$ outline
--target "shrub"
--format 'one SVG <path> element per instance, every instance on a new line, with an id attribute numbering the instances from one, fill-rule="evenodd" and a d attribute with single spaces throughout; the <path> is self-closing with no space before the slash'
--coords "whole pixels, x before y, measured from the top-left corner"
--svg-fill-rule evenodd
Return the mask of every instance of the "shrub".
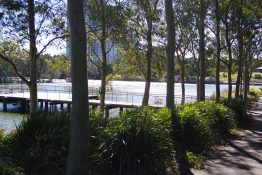
<path id="1" fill-rule="evenodd" d="M 170 115 L 167 109 L 163 109 L 158 111 L 147 108 L 136 109 L 122 114 L 117 122 L 115 122 L 115 125 L 103 130 L 100 136 L 101 144 L 97 150 L 96 156 L 100 158 L 101 162 L 96 169 L 102 170 L 106 174 L 164 174 L 168 164 L 169 160 L 171 160 L 173 147 L 171 132 L 171 120 Z"/>
<path id="2" fill-rule="evenodd" d="M 64 170 L 66 166 L 66 158 L 68 153 L 69 137 L 69 116 L 64 114 L 63 115 L 59 114 L 48 115 L 44 114 L 39 114 L 35 116 L 30 117 L 25 120 L 17 127 L 16 131 L 10 134 L 4 139 L 2 143 L 3 151 L 1 152 L 1 156 L 9 158 L 11 163 L 16 167 L 22 167 L 26 175 L 27 174 L 36 174 L 40 175 L 49 174 L 64 174 Z"/>
<path id="3" fill-rule="evenodd" d="M 256 79 L 262 79 L 262 74 L 260 73 L 255 73 L 257 74 L 253 74 L 253 78 Z"/>
<path id="4" fill-rule="evenodd" d="M 231 99 L 231 101 L 227 100 L 229 99 L 224 99 L 223 102 L 223 104 L 233 110 L 235 115 L 234 116 L 236 122 L 238 127 L 246 127 L 250 122 L 252 118 L 251 115 L 248 115 L 245 109 L 245 102 L 241 99 Z"/>
<path id="5" fill-rule="evenodd" d="M 233 112 L 228 108 L 220 104 L 210 101 L 205 102 L 193 103 L 185 105 L 184 109 L 178 111 L 178 115 L 179 123 L 181 130 L 180 142 L 182 143 L 185 149 L 198 153 L 211 148 L 220 141 L 220 139 L 230 132 L 230 130 L 235 128 L 235 124 Z"/>
<path id="6" fill-rule="evenodd" d="M 252 88 L 249 90 L 248 97 L 250 101 L 250 102 L 257 101 L 258 101 L 260 97 L 262 94 L 261 89 L 256 88 Z"/>
<path id="7" fill-rule="evenodd" d="M 159 174 L 163 173 L 169 161 L 171 162 L 173 146 L 172 139 L 170 114 L 167 109 L 155 110 L 146 108 L 144 109 L 138 109 L 125 113 L 118 118 L 115 118 L 109 121 L 109 126 L 105 127 L 105 118 L 96 111 L 91 111 L 89 123 L 90 129 L 90 155 L 89 153 L 90 172 L 97 174 L 125 174 L 129 172 L 135 172 L 139 174 Z M 66 114 L 39 114 L 25 120 L 18 126 L 16 131 L 5 136 L 0 135 L 0 174 L 10 175 L 17 174 L 35 174 L 39 175 L 52 174 L 65 174 L 69 143 L 69 129 L 70 117 Z"/>
<path id="8" fill-rule="evenodd" d="M 187 151 L 186 154 L 186 160 L 189 166 L 194 168 L 197 169 L 203 169 L 204 167 L 205 157 L 198 154 L 195 154 L 192 152 Z"/>

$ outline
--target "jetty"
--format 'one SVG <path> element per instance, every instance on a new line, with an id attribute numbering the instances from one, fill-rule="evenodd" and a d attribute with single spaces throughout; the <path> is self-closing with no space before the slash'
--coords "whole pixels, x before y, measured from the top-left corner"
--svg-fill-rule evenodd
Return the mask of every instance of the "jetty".
<path id="1" fill-rule="evenodd" d="M 38 106 L 41 111 L 49 112 L 53 112 L 59 109 L 60 111 L 65 112 L 70 112 L 72 107 L 72 98 L 71 87 L 55 86 L 39 86 L 37 94 L 38 98 Z M 112 109 L 118 109 L 119 112 L 123 112 L 127 108 L 140 107 L 142 102 L 143 94 L 117 92 L 119 93 L 108 92 L 106 93 L 105 110 L 105 117 L 109 117 L 110 111 Z M 30 96 L 29 91 L 27 87 L 20 85 L 22 86 L 11 86 L 4 88 L 0 88 L 0 101 L 3 105 L 3 112 L 8 111 L 9 104 L 20 104 L 22 112 L 29 112 L 30 106 Z M 166 94 L 150 94 L 149 106 L 155 108 L 160 108 L 165 106 Z M 99 94 L 98 89 L 89 89 L 89 108 L 94 109 L 98 107 L 100 103 L 99 98 Z M 198 97 L 194 96 L 189 96 L 185 96 L 185 101 L 196 101 Z M 175 100 L 178 105 L 179 101 L 176 100 L 181 100 L 181 96 L 176 94 Z"/>
<path id="2" fill-rule="evenodd" d="M 70 112 L 72 107 L 72 96 L 71 91 L 67 91 L 59 89 L 60 88 L 55 88 L 55 90 L 48 90 L 48 88 L 39 88 L 39 91 L 37 92 L 38 100 L 38 106 L 41 111 L 50 112 L 54 112 L 58 108 L 63 112 Z M 3 105 L 3 110 L 4 112 L 8 111 L 8 106 L 14 104 L 20 104 L 21 112 L 29 112 L 30 108 L 30 97 L 29 90 L 26 88 L 17 87 L 13 88 L 0 89 L 0 101 Z M 109 97 L 107 93 L 108 100 L 105 101 L 105 117 L 109 117 L 110 111 L 112 109 L 119 109 L 119 112 L 123 112 L 127 108 L 132 108 L 141 106 L 141 103 L 138 103 L 135 99 L 134 94 L 110 94 Z M 98 92 L 90 91 L 89 100 L 89 108 L 94 109 L 100 105 L 99 96 Z M 159 104 L 155 104 L 150 107 L 159 108 L 164 106 Z M 139 96 L 142 97 L 140 93 Z"/>

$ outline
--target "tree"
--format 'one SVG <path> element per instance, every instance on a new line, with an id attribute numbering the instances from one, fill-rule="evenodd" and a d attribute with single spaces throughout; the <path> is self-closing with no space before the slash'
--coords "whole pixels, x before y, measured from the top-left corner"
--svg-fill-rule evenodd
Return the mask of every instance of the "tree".
<path id="1" fill-rule="evenodd" d="M 174 98 L 174 67 L 175 69 L 174 61 L 175 41 L 175 33 L 174 20 L 173 5 L 172 0 L 165 0 L 165 9 L 167 28 L 167 42 L 166 53 L 167 57 L 166 61 L 167 69 L 167 85 L 166 104 L 167 108 L 168 108 L 172 111 L 173 115 L 175 115 Z"/>
<path id="2" fill-rule="evenodd" d="M 15 41 L 23 47 L 29 45 L 29 49 L 30 71 L 30 81 L 26 80 L 23 75 L 19 73 L 17 65 L 12 61 L 12 58 L 7 57 L 0 52 L 0 58 L 8 63 L 12 66 L 16 73 L 18 77 L 22 79 L 29 88 L 30 94 L 30 113 L 37 113 L 37 59 L 46 49 L 48 47 L 54 43 L 54 41 L 65 37 L 64 28 L 65 24 L 64 19 L 65 15 L 63 14 L 64 2 L 61 0 L 54 0 L 40 1 L 28 0 L 14 1 L 9 0 L 5 1 L 1 1 L 0 4 L 3 11 L 3 15 L 1 15 L 1 32 L 6 38 L 4 39 Z M 50 37 L 46 43 L 43 42 L 43 36 Z M 38 53 L 37 46 L 40 46 L 39 43 L 42 43 L 42 47 Z"/>
<path id="3" fill-rule="evenodd" d="M 199 14 L 200 12 L 199 19 L 199 51 L 200 69 L 200 76 L 199 91 L 199 95 L 200 101 L 204 101 L 205 99 L 205 68 L 206 70 L 205 63 L 205 36 L 204 29 L 205 23 L 204 25 L 205 15 L 205 7 L 204 0 L 200 0 L 200 7 Z"/>
<path id="4" fill-rule="evenodd" d="M 216 27 L 216 35 L 215 33 L 216 37 L 216 102 L 219 102 L 220 100 L 220 53 L 221 49 L 220 44 L 220 20 L 221 16 L 220 11 L 219 0 L 215 0 L 215 11 Z"/>
<path id="5" fill-rule="evenodd" d="M 224 17 L 222 19 L 223 23 L 225 27 L 225 35 L 224 33 L 225 39 L 225 44 L 227 49 L 228 59 L 227 67 L 228 77 L 228 99 L 231 104 L 232 92 L 232 66 L 233 62 L 232 45 L 232 37 L 230 37 L 231 30 L 230 25 L 229 12 L 231 4 L 229 0 L 229 2 L 222 5 L 224 5 Z"/>
<path id="6" fill-rule="evenodd" d="M 175 21 L 176 27 L 175 25 L 176 31 L 176 47 L 175 51 L 177 60 L 180 67 L 181 83 L 182 95 L 182 99 L 181 103 L 184 104 L 185 100 L 185 88 L 186 68 L 187 64 L 186 63 L 186 56 L 189 52 L 191 50 L 190 47 L 191 42 L 196 38 L 195 33 L 196 32 L 195 19 L 194 15 L 190 15 L 193 13 L 194 9 L 192 6 L 192 1 L 191 3 L 186 1 L 187 0 L 179 0 L 181 1 L 176 1 L 175 6 L 175 17 L 176 17 Z"/>
<path id="7" fill-rule="evenodd" d="M 88 174 L 88 158 L 89 140 L 88 117 L 89 113 L 88 106 L 88 99 L 87 64 L 87 59 L 86 50 L 87 50 L 86 33 L 83 9 L 83 0 L 68 0 L 68 8 L 70 32 L 71 56 L 72 63 L 71 67 L 72 73 L 72 112 L 71 121 L 70 142 L 69 159 L 68 157 L 67 175 L 78 175 L 82 174 L 84 175 Z"/>
<path id="8" fill-rule="evenodd" d="M 56 55 L 48 59 L 43 60 L 46 62 L 44 63 L 48 65 L 49 72 L 49 76 L 51 82 L 54 77 L 59 78 L 64 78 L 69 77 L 70 67 L 70 63 L 67 57 L 63 55 Z"/>
<path id="9" fill-rule="evenodd" d="M 129 52 L 131 50 L 137 50 L 133 58 L 140 59 L 134 62 L 139 63 L 135 66 L 139 67 L 145 80 L 145 88 L 142 103 L 143 107 L 144 106 L 148 105 L 150 89 L 150 85 L 152 77 L 152 64 L 154 52 L 153 42 L 160 43 L 156 36 L 159 36 L 157 28 L 161 28 L 160 17 L 160 7 L 158 10 L 158 5 L 159 0 L 150 1 L 148 0 L 133 0 L 128 2 L 128 9 L 126 14 L 129 19 L 127 24 L 128 24 L 127 28 L 118 40 L 120 45 L 124 50 Z"/>
<path id="10" fill-rule="evenodd" d="M 105 1 L 103 0 L 95 1 L 97 0 L 89 0 L 86 5 L 86 10 L 87 18 L 89 19 L 86 23 L 87 27 L 88 39 L 89 44 L 88 47 L 90 51 L 88 54 L 89 61 L 95 65 L 95 66 L 101 70 L 101 84 L 99 92 L 100 94 L 100 112 L 104 113 L 105 99 L 106 88 L 108 72 L 109 63 L 108 59 L 110 53 L 112 49 L 116 48 L 115 39 L 122 31 L 124 27 L 123 25 L 125 22 L 125 18 L 123 14 L 124 8 L 122 3 L 114 0 Z"/>

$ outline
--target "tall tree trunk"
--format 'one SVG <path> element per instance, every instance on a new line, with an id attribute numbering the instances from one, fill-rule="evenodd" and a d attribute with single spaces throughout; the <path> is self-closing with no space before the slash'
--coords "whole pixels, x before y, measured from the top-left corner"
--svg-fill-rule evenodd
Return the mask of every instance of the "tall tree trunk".
<path id="1" fill-rule="evenodd" d="M 196 77 L 196 81 L 197 95 L 197 100 L 200 101 L 200 77 L 199 73 L 197 73 Z"/>
<path id="2" fill-rule="evenodd" d="M 200 68 L 200 78 L 199 89 L 199 93 L 200 101 L 204 101 L 205 99 L 205 37 L 204 30 L 205 8 L 204 0 L 200 0 L 200 16 L 199 33 L 200 38 L 199 41 L 199 50 Z"/>
<path id="3" fill-rule="evenodd" d="M 220 100 L 220 48 L 221 50 L 220 45 L 220 19 L 219 8 L 219 4 L 218 0 L 216 0 L 215 3 L 216 25 L 216 102 L 219 102 Z"/>
<path id="4" fill-rule="evenodd" d="M 177 58 L 179 62 L 181 69 L 181 87 L 182 91 L 181 104 L 184 104 L 185 100 L 185 64 L 184 60 L 185 54 L 184 55 L 181 51 L 181 49 L 179 49 L 181 53 L 181 57 L 179 54 L 178 49 L 176 53 L 177 53 Z"/>
<path id="5" fill-rule="evenodd" d="M 184 58 L 182 58 L 183 60 L 182 59 L 181 70 L 181 81 L 182 95 L 182 99 L 181 103 L 184 104 L 185 102 L 185 67 Z"/>
<path id="6" fill-rule="evenodd" d="M 196 63 L 197 68 L 195 69 L 197 69 L 196 72 L 196 89 L 197 97 L 197 101 L 200 101 L 200 95 L 199 91 L 200 87 L 199 89 L 200 80 L 200 76 L 199 78 L 200 74 L 199 71 L 200 63 L 199 59 L 197 59 L 194 51 L 193 42 L 192 42 L 191 46 L 192 44 L 192 54 L 194 59 Z"/>
<path id="7" fill-rule="evenodd" d="M 143 106 L 147 106 L 148 104 L 150 91 L 151 77 L 151 66 L 153 50 L 152 43 L 152 29 L 153 25 L 152 23 L 152 19 L 149 18 L 151 17 L 146 17 L 147 25 L 147 35 L 146 39 L 147 43 L 146 62 L 146 72 L 145 89 L 142 104 Z"/>
<path id="8" fill-rule="evenodd" d="M 29 25 L 29 30 L 30 48 L 29 54 L 30 60 L 30 83 L 29 87 L 30 93 L 30 114 L 33 114 L 37 112 L 38 103 L 37 100 L 37 63 L 36 65 L 37 58 L 36 53 L 37 55 L 36 40 L 35 21 L 35 9 L 34 0 L 28 0 L 28 9 L 29 19 L 28 17 Z"/>
<path id="9" fill-rule="evenodd" d="M 244 90 L 243 97 L 245 104 L 246 108 L 247 106 L 248 101 L 248 97 L 247 94 L 248 96 L 249 81 L 249 70 L 246 57 L 245 58 L 243 61 L 244 61 L 244 88 L 243 86 Z"/>
<path id="10" fill-rule="evenodd" d="M 100 41 L 101 45 L 102 60 L 101 81 L 100 98 L 100 112 L 103 113 L 104 113 L 105 100 L 106 86 L 107 66 L 107 62 L 106 45 L 106 30 L 105 11 L 104 0 L 100 0 L 101 12 L 101 23 L 102 33 L 102 37 Z"/>
<path id="11" fill-rule="evenodd" d="M 176 147 L 176 159 L 178 163 L 178 174 L 188 174 L 186 175 L 192 174 L 186 163 L 185 158 L 185 151 L 182 146 L 178 141 L 180 131 L 179 131 L 177 115 L 176 116 L 174 101 L 174 73 L 175 65 L 174 61 L 175 45 L 175 35 L 174 16 L 173 9 L 172 0 L 165 0 L 165 8 L 167 27 L 167 46 L 166 50 L 167 58 L 167 90 L 166 105 L 172 112 L 172 118 L 173 128 L 174 140 Z"/>
<path id="12" fill-rule="evenodd" d="M 166 62 L 167 70 L 167 84 L 166 105 L 171 111 L 175 111 L 174 98 L 174 77 L 175 65 L 174 61 L 175 43 L 175 35 L 174 16 L 172 2 L 172 0 L 165 0 L 165 11 L 166 15 L 167 31 L 167 43 L 166 52 L 167 58 Z"/>
<path id="13" fill-rule="evenodd" d="M 229 28 L 227 18 L 228 20 L 228 10 L 227 12 L 225 22 L 225 37 L 227 46 L 228 54 L 228 63 L 227 67 L 228 71 L 228 97 L 229 103 L 231 103 L 232 95 L 232 52 L 231 43 L 229 37 Z"/>
<path id="14" fill-rule="evenodd" d="M 238 14 L 238 32 L 237 36 L 238 42 L 238 69 L 236 85 L 235 98 L 239 98 L 241 93 L 241 88 L 240 90 L 242 80 L 243 64 L 243 42 L 242 25 L 242 0 L 239 1 L 241 1 Z"/>
<path id="15" fill-rule="evenodd" d="M 67 175 L 73 175 L 88 174 L 88 161 L 89 143 L 88 114 L 89 110 L 88 103 L 88 93 L 87 70 L 87 60 L 86 49 L 87 51 L 86 34 L 83 9 L 83 0 L 68 0 L 68 7 L 70 27 L 71 41 L 71 53 L 72 89 L 72 112 L 71 121 L 70 142 L 70 146 L 68 162 L 67 169 Z"/>

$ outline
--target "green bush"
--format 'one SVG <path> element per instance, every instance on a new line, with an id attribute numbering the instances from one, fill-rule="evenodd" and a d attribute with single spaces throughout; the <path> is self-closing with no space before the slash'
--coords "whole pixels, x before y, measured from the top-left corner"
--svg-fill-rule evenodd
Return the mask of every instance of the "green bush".
<path id="1" fill-rule="evenodd" d="M 198 154 L 195 154 L 192 152 L 187 151 L 186 154 L 186 160 L 189 166 L 194 168 L 197 169 L 203 169 L 204 167 L 205 157 Z"/>
<path id="2" fill-rule="evenodd" d="M 68 154 L 69 137 L 69 115 L 63 115 L 55 114 L 51 115 L 39 114 L 37 116 L 30 117 L 25 120 L 17 127 L 16 131 L 8 135 L 2 142 L 2 149 L 0 156 L 8 158 L 10 160 L 10 164 L 16 167 L 21 167 L 26 174 L 36 174 L 40 175 L 53 174 L 63 174 L 66 166 L 66 158 Z"/>
<path id="3" fill-rule="evenodd" d="M 101 162 L 96 169 L 100 170 L 106 174 L 164 174 L 170 160 L 172 160 L 173 148 L 173 144 L 171 135 L 171 121 L 170 114 L 166 108 L 158 111 L 147 108 L 143 108 L 130 111 L 122 114 L 114 126 L 111 126 L 103 131 L 100 136 L 101 144 L 97 149 L 96 157 L 100 157 Z"/>
<path id="4" fill-rule="evenodd" d="M 89 120 L 90 132 L 90 152 L 89 156 L 90 172 L 97 174 L 126 174 L 135 172 L 139 174 L 160 174 L 164 172 L 167 165 L 171 161 L 173 148 L 171 123 L 170 114 L 167 109 L 155 110 L 144 108 L 146 109 L 138 109 L 125 113 L 118 118 L 110 119 L 108 127 L 105 127 L 105 118 L 99 113 L 92 110 Z M 18 126 L 16 131 L 5 136 L 0 135 L 0 175 L 22 174 L 35 174 L 39 175 L 54 174 L 65 174 L 69 145 L 69 135 L 70 117 L 66 114 L 39 114 L 25 120 Z"/>
<path id="5" fill-rule="evenodd" d="M 258 101 L 260 97 L 262 94 L 261 89 L 256 88 L 252 88 L 249 90 L 248 97 L 250 102 L 257 101 Z"/>
<path id="6" fill-rule="evenodd" d="M 181 130 L 180 141 L 183 145 L 185 149 L 198 153 L 211 148 L 227 135 L 231 130 L 235 128 L 235 124 L 234 115 L 232 111 L 228 108 L 220 104 L 210 101 L 202 102 L 188 104 L 187 103 L 183 109 L 178 111 L 178 117 L 179 123 Z"/>
<path id="7" fill-rule="evenodd" d="M 260 73 L 255 73 L 254 75 L 253 73 L 253 78 L 256 79 L 262 79 L 262 74 Z"/>
<path id="8" fill-rule="evenodd" d="M 246 110 L 245 109 L 245 102 L 241 99 L 231 99 L 231 101 L 227 100 L 229 99 L 224 99 L 223 102 L 223 104 L 233 110 L 235 115 L 234 116 L 236 122 L 238 127 L 247 127 L 250 122 L 252 118 L 252 116 L 247 114 Z"/>

